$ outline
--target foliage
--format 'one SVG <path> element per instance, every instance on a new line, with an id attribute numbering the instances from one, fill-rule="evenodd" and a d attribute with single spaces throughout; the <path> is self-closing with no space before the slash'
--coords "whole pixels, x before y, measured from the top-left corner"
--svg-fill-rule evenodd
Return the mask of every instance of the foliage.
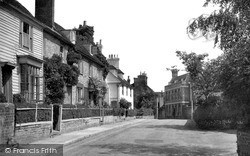
<path id="1" fill-rule="evenodd" d="M 91 117 L 100 116 L 100 109 L 95 109 L 79 108 L 67 108 L 65 109 L 65 108 L 63 109 L 62 118 L 63 120 L 67 119 L 82 118 Z"/>
<path id="2" fill-rule="evenodd" d="M 127 116 L 132 117 L 136 116 L 137 112 L 137 110 L 135 109 L 129 109 L 127 110 L 128 112 Z"/>
<path id="3" fill-rule="evenodd" d="M 16 111 L 15 116 L 15 122 L 18 124 L 22 123 L 35 122 L 35 109 L 31 109 L 29 110 L 24 110 Z"/>
<path id="4" fill-rule="evenodd" d="M 140 85 L 135 88 L 134 89 L 135 95 L 137 95 L 133 98 L 135 98 L 135 108 L 138 109 L 142 108 L 143 107 L 148 108 L 152 108 L 153 110 L 156 106 L 156 102 L 155 97 L 156 97 L 155 93 L 151 90 L 145 85 Z"/>
<path id="5" fill-rule="evenodd" d="M 13 94 L 13 103 L 16 104 L 21 104 L 26 102 L 26 101 L 23 95 L 19 94 Z"/>
<path id="6" fill-rule="evenodd" d="M 64 86 L 66 85 L 73 86 L 77 84 L 78 82 L 78 77 L 80 73 L 78 68 L 72 65 L 70 65 L 62 63 L 62 58 L 55 54 L 50 58 L 44 58 L 45 62 L 44 65 L 44 69 L 45 87 L 46 87 L 45 91 L 46 99 L 45 98 L 46 103 L 63 103 L 64 97 Z"/>
<path id="7" fill-rule="evenodd" d="M 0 103 L 3 102 L 1 103 L 7 102 L 5 95 L 1 92 L 0 93 Z"/>
<path id="8" fill-rule="evenodd" d="M 78 64 L 79 62 L 82 58 L 83 57 L 79 54 L 72 51 L 69 51 L 67 55 L 67 62 L 69 65 L 73 65 L 74 63 Z"/>
<path id="9" fill-rule="evenodd" d="M 249 87 L 250 77 L 250 60 L 249 46 L 250 40 L 249 38 L 250 34 L 250 27 L 249 23 L 250 19 L 250 4 L 249 0 L 206 0 L 204 6 L 208 6 L 208 4 L 214 4 L 220 6 L 219 11 L 214 12 L 207 17 L 201 16 L 195 20 L 192 24 L 188 26 L 189 32 L 193 34 L 198 31 L 202 31 L 204 36 L 208 31 L 212 32 L 216 34 L 215 43 L 225 52 L 221 58 L 221 62 L 219 65 L 219 75 L 218 82 L 225 98 L 232 101 L 235 101 L 239 107 L 244 107 L 244 110 L 247 110 L 248 117 L 248 125 L 250 125 L 250 105 L 249 107 L 250 99 L 250 91 Z"/>
<path id="10" fill-rule="evenodd" d="M 150 116 L 154 115 L 153 110 L 154 109 L 149 108 L 145 108 L 143 107 L 139 109 L 138 108 L 136 116 Z"/>
<path id="11" fill-rule="evenodd" d="M 192 90 L 196 100 L 200 105 L 205 104 L 209 104 L 209 99 L 210 97 L 214 97 L 215 94 L 220 92 L 217 80 L 219 75 L 218 71 L 219 71 L 218 67 L 220 63 L 220 60 L 218 59 L 211 60 L 206 62 L 203 60 L 209 55 L 205 54 L 200 54 L 192 53 L 194 52 L 188 54 L 185 52 L 177 51 L 177 56 L 183 61 L 182 63 L 186 66 L 186 70 L 189 72 L 191 80 L 192 86 Z"/>
<path id="12" fill-rule="evenodd" d="M 90 81 L 92 81 L 94 85 L 94 86 L 93 90 L 94 88 L 93 94 L 94 92 L 94 103 L 97 105 L 100 98 L 104 98 L 107 92 L 107 85 L 105 81 L 100 80 L 96 78 L 90 78 Z"/>
<path id="13" fill-rule="evenodd" d="M 113 115 L 116 116 L 122 116 L 126 113 L 123 112 L 126 111 L 122 108 L 113 108 Z"/>
<path id="14" fill-rule="evenodd" d="M 222 105 L 214 106 L 199 106 L 195 112 L 194 115 L 194 119 L 198 127 L 198 128 L 203 129 L 207 129 L 205 130 L 212 129 L 233 129 L 241 127 L 244 122 L 245 122 L 244 115 L 238 110 L 240 109 L 234 109 L 224 104 L 220 104 Z"/>
<path id="15" fill-rule="evenodd" d="M 126 99 L 122 98 L 121 98 L 119 102 L 121 108 L 128 109 L 131 107 L 131 102 L 128 102 Z"/>
<path id="16" fill-rule="evenodd" d="M 93 56 L 97 57 L 104 65 L 103 76 L 104 81 L 105 80 L 107 75 L 108 75 L 109 69 L 109 64 L 105 56 L 101 53 L 98 53 Z"/>

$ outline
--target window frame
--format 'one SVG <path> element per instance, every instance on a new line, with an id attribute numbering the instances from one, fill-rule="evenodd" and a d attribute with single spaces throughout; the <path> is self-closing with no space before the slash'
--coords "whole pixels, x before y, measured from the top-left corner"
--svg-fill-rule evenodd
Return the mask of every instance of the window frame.
<path id="1" fill-rule="evenodd" d="M 24 21 L 20 21 L 19 36 L 19 46 L 24 49 L 31 51 L 33 51 L 33 26 L 28 23 L 29 22 Z M 29 28 L 28 33 L 28 35 L 25 31 L 24 33 L 24 25 L 27 24 L 28 28 Z M 27 42 L 28 46 L 25 43 L 25 35 L 28 38 L 26 42 Z"/>

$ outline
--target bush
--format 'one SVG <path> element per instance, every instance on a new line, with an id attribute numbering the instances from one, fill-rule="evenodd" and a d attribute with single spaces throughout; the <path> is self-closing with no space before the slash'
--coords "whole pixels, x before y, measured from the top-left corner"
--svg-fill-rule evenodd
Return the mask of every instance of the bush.
<path id="1" fill-rule="evenodd" d="M 138 110 L 137 111 L 136 116 L 151 116 L 155 113 L 153 113 L 153 109 L 149 108 L 145 108 L 143 107 Z"/>
<path id="2" fill-rule="evenodd" d="M 114 113 L 113 109 L 104 109 L 104 116 L 112 116 Z"/>
<path id="3" fill-rule="evenodd" d="M 52 116 L 51 112 L 51 109 L 38 109 L 37 112 L 37 121 L 52 121 L 51 114 Z"/>
<path id="4" fill-rule="evenodd" d="M 22 123 L 35 122 L 35 110 L 33 109 L 29 110 L 22 110 L 16 111 L 15 116 L 16 123 L 18 124 Z"/>
<path id="5" fill-rule="evenodd" d="M 194 113 L 194 120 L 196 123 L 198 128 L 206 130 L 225 129 L 233 129 L 238 127 L 241 126 L 242 122 L 244 122 L 240 112 L 238 110 L 232 109 L 229 108 L 224 105 L 219 105 L 221 106 L 199 106 Z"/>
<path id="6" fill-rule="evenodd" d="M 8 102 L 7 101 L 5 96 L 1 91 L 0 93 L 0 103 Z"/>
<path id="7" fill-rule="evenodd" d="M 89 109 L 85 108 L 87 109 L 81 108 L 71 108 L 67 109 L 63 109 L 62 114 L 62 118 L 63 120 L 67 119 L 82 118 L 91 117 L 100 116 L 100 109 Z"/>
<path id="8" fill-rule="evenodd" d="M 25 96 L 23 96 L 20 94 L 13 94 L 13 103 L 16 104 L 21 104 L 26 102 L 26 101 L 24 97 Z"/>
<path id="9" fill-rule="evenodd" d="M 137 112 L 135 109 L 131 109 L 127 110 L 128 112 L 127 116 L 132 117 L 136 116 Z"/>
<path id="10" fill-rule="evenodd" d="M 120 108 L 113 108 L 113 115 L 116 116 L 123 116 L 125 114 L 124 109 Z"/>

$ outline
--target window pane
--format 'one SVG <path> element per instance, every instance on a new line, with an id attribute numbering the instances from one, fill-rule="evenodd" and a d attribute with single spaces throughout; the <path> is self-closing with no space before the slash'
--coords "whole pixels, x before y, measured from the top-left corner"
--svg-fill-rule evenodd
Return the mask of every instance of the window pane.
<path id="1" fill-rule="evenodd" d="M 28 24 L 24 22 L 23 23 L 23 32 L 27 34 L 29 34 L 29 24 Z"/>

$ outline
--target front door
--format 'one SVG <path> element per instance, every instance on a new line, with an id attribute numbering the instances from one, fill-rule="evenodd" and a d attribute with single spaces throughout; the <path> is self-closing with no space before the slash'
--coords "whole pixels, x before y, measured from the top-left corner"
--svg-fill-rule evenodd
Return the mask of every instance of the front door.
<path id="1" fill-rule="evenodd" d="M 2 80 L 3 92 L 6 98 L 7 102 L 13 103 L 11 102 L 13 102 L 12 87 L 12 70 L 11 66 L 6 65 L 2 67 Z"/>

